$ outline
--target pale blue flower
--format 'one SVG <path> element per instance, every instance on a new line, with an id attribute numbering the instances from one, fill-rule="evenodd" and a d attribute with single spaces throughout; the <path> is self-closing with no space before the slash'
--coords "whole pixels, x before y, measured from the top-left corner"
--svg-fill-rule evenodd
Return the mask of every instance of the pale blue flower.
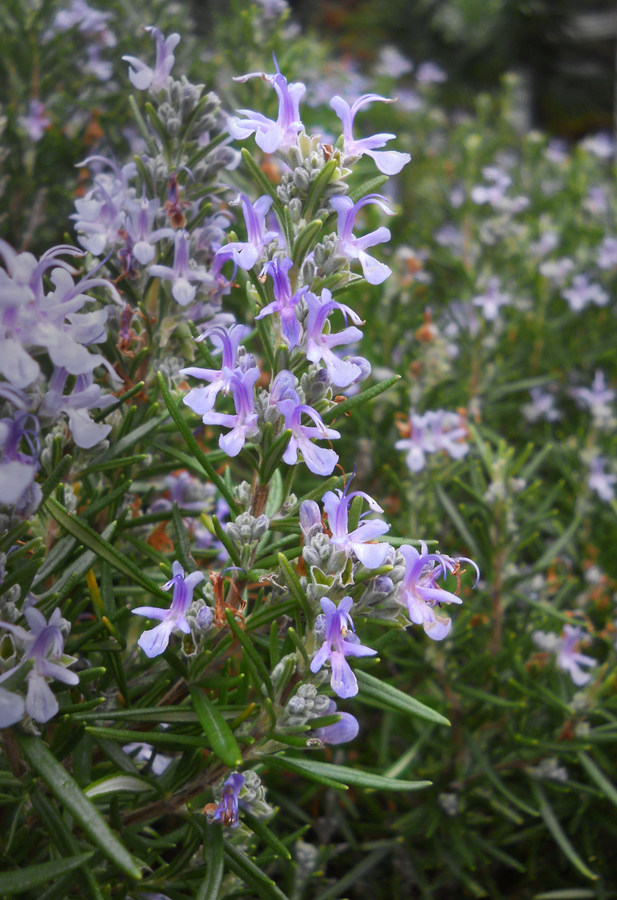
<path id="1" fill-rule="evenodd" d="M 382 133 L 358 140 L 353 139 L 353 125 L 356 114 L 364 106 L 375 101 L 388 103 L 393 101 L 375 94 L 367 94 L 357 99 L 351 107 L 342 97 L 335 95 L 331 100 L 330 105 L 341 120 L 343 128 L 343 147 L 344 155 L 348 157 L 367 155 L 373 159 L 379 171 L 387 175 L 396 175 L 411 159 L 410 154 L 391 150 L 387 151 L 379 149 L 397 136 L 389 133 Z"/>
<path id="2" fill-rule="evenodd" d="M 316 621 L 316 629 L 323 627 L 325 639 L 310 664 L 311 671 L 316 674 L 328 660 L 331 666 L 331 686 L 337 695 L 343 698 L 351 697 L 358 693 L 357 680 L 346 659 L 347 655 L 359 657 L 376 655 L 376 651 L 361 644 L 356 636 L 350 613 L 353 602 L 352 597 L 346 596 L 339 601 L 338 608 L 328 597 L 323 597 L 320 602 L 324 614 Z"/>
<path id="3" fill-rule="evenodd" d="M 159 92 L 164 89 L 175 61 L 174 51 L 180 40 L 180 34 L 173 33 L 166 38 L 158 28 L 151 26 L 145 28 L 156 42 L 156 57 L 154 69 L 133 56 L 122 56 L 123 60 L 129 63 L 129 78 L 132 84 L 139 90 L 145 90 L 149 88 L 155 92 Z"/>
<path id="4" fill-rule="evenodd" d="M 137 615 L 160 620 L 160 624 L 142 634 L 137 642 L 150 659 L 163 653 L 167 648 L 171 634 L 175 632 L 190 634 L 190 626 L 186 619 L 186 615 L 193 599 L 193 593 L 195 586 L 204 580 L 204 574 L 198 570 L 185 577 L 183 566 L 178 561 L 174 561 L 172 567 L 172 578 L 162 586 L 164 591 L 173 588 L 172 604 L 168 610 L 147 606 L 135 608 L 132 613 Z"/>

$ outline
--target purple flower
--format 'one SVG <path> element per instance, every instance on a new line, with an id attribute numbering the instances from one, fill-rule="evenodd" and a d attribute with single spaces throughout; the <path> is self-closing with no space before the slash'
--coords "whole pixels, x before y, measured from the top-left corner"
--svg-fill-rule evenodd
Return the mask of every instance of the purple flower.
<path id="1" fill-rule="evenodd" d="M 458 571 L 459 562 L 469 562 L 480 576 L 476 565 L 469 559 L 462 557 L 453 558 L 439 553 L 428 553 L 426 545 L 422 541 L 420 551 L 409 545 L 400 546 L 400 552 L 405 560 L 405 573 L 400 585 L 399 601 L 406 604 L 409 616 L 412 624 L 422 624 L 426 634 L 434 640 L 443 640 L 448 634 L 451 627 L 451 619 L 434 611 L 444 603 L 462 603 L 461 599 L 454 594 L 436 584 L 437 580 Z"/>
<path id="2" fill-rule="evenodd" d="M 186 614 L 192 602 L 194 587 L 204 580 L 204 574 L 199 571 L 192 572 L 185 578 L 184 570 L 180 562 L 174 561 L 172 567 L 173 578 L 162 586 L 164 591 L 173 588 L 172 604 L 169 610 L 146 606 L 132 610 L 133 614 L 160 620 L 160 624 L 154 628 L 143 632 L 138 641 L 139 645 L 150 659 L 163 653 L 168 645 L 170 637 L 173 632 L 181 632 L 190 635 L 190 627 L 186 619 Z"/>
<path id="3" fill-rule="evenodd" d="M 140 265 L 147 265 L 152 262 L 155 255 L 155 243 L 163 238 L 170 238 L 174 236 L 174 231 L 171 227 L 153 228 L 155 217 L 161 202 L 157 199 L 148 200 L 144 195 L 140 201 L 128 201 L 129 217 L 125 224 L 125 230 L 127 234 L 127 239 L 132 243 L 131 252 Z"/>
<path id="4" fill-rule="evenodd" d="M 51 124 L 51 120 L 46 115 L 44 106 L 38 99 L 32 99 L 29 104 L 28 115 L 19 118 L 20 123 L 32 141 L 37 142 L 41 139 L 45 131 Z"/>
<path id="5" fill-rule="evenodd" d="M 598 664 L 594 659 L 577 651 L 578 644 L 584 633 L 581 628 L 565 625 L 560 644 L 557 653 L 557 667 L 569 673 L 575 685 L 581 686 L 587 683 L 591 678 L 591 673 L 583 671 L 581 666 L 594 667 Z"/>
<path id="6" fill-rule="evenodd" d="M 590 489 L 595 491 L 602 500 L 606 502 L 611 502 L 615 497 L 615 490 L 614 486 L 617 481 L 617 475 L 605 472 L 604 469 L 606 462 L 605 458 L 601 456 L 594 456 L 589 463 L 589 473 L 587 479 L 587 484 Z"/>
<path id="7" fill-rule="evenodd" d="M 526 419 L 531 422 L 535 422 L 542 418 L 549 422 L 556 421 L 560 418 L 561 414 L 555 407 L 555 398 L 553 394 L 537 387 L 530 390 L 531 402 L 522 406 L 522 412 Z"/>
<path id="8" fill-rule="evenodd" d="M 337 224 L 340 251 L 350 259 L 358 259 L 361 265 L 364 277 L 370 284 L 379 285 L 391 274 L 390 268 L 365 252 L 367 248 L 388 241 L 390 237 L 390 231 L 383 226 L 357 239 L 352 232 L 356 215 L 360 208 L 371 203 L 378 205 L 383 211 L 389 214 L 393 214 L 386 198 L 376 194 L 369 194 L 354 204 L 349 197 L 343 196 L 331 198 L 330 203 L 338 215 Z"/>
<path id="9" fill-rule="evenodd" d="M 383 509 L 368 495 L 361 491 L 348 492 L 349 482 L 344 490 L 328 491 L 322 499 L 332 536 L 331 541 L 336 548 L 345 552 L 348 557 L 354 555 L 366 568 L 373 569 L 383 565 L 392 549 L 388 543 L 373 543 L 375 539 L 387 532 L 391 526 L 380 520 L 365 520 L 365 516 L 372 512 L 383 513 Z M 369 505 L 369 510 L 360 516 L 360 523 L 352 532 L 348 532 L 348 507 L 354 497 L 363 497 Z"/>
<path id="10" fill-rule="evenodd" d="M 508 305 L 511 301 L 510 295 L 501 292 L 501 282 L 499 278 L 495 277 L 491 277 L 487 279 L 484 293 L 473 298 L 472 302 L 474 306 L 481 308 L 482 314 L 487 321 L 494 321 L 499 318 L 500 310 L 502 306 Z"/>
<path id="11" fill-rule="evenodd" d="M 38 469 L 39 443 L 39 421 L 28 411 L 16 411 L 12 418 L 0 418 L 0 505 L 12 506 L 18 502 L 32 484 Z M 20 448 L 25 442 L 30 453 L 24 453 Z"/>
<path id="12" fill-rule="evenodd" d="M 263 194 L 253 205 L 247 195 L 240 193 L 239 198 L 242 206 L 247 232 L 247 242 L 230 242 L 216 251 L 213 267 L 213 271 L 217 274 L 223 264 L 232 258 L 235 265 L 246 271 L 250 269 L 262 258 L 265 248 L 270 242 L 279 240 L 278 232 L 266 229 L 265 219 L 273 201 L 272 197 Z"/>
<path id="13" fill-rule="evenodd" d="M 606 379 L 604 373 L 600 370 L 596 370 L 591 388 L 572 388 L 570 392 L 581 405 L 587 407 L 590 411 L 593 417 L 598 423 L 605 422 L 611 418 L 612 412 L 609 406 L 615 398 L 615 391 L 606 387 Z"/>
<path id="14" fill-rule="evenodd" d="M 356 718 L 350 713 L 338 711 L 334 701 L 330 699 L 329 706 L 324 715 L 331 715 L 338 712 L 339 717 L 339 721 L 329 725 L 314 729 L 311 736 L 315 737 L 323 744 L 337 745 L 354 740 L 359 731 L 359 724 Z"/>
<path id="15" fill-rule="evenodd" d="M 300 341 L 301 328 L 295 312 L 295 308 L 303 295 L 308 291 L 308 286 L 303 287 L 293 295 L 288 272 L 293 265 L 290 259 L 286 258 L 282 260 L 274 259 L 264 265 L 261 275 L 270 275 L 273 281 L 273 291 L 275 300 L 264 307 L 255 318 L 259 320 L 275 312 L 279 314 L 281 322 L 281 333 L 289 348 L 299 345 Z"/>
<path id="16" fill-rule="evenodd" d="M 277 150 L 287 150 L 295 142 L 297 134 L 304 129 L 299 112 L 299 104 L 306 91 L 305 85 L 301 83 L 289 83 L 281 73 L 274 56 L 276 74 L 257 72 L 234 78 L 235 81 L 244 82 L 251 78 L 260 77 L 271 83 L 279 98 L 279 112 L 276 122 L 267 118 L 260 113 L 245 109 L 237 110 L 247 118 L 241 119 L 235 116 L 228 117 L 227 122 L 228 131 L 235 139 L 244 140 L 254 133 L 257 145 L 266 153 L 273 153 Z"/>
<path id="17" fill-rule="evenodd" d="M 438 65 L 430 61 L 427 61 L 420 64 L 417 69 L 416 75 L 418 82 L 426 84 L 437 83 L 441 83 L 447 80 L 447 75 Z"/>
<path id="18" fill-rule="evenodd" d="M 260 375 L 259 369 L 255 366 L 242 373 L 238 369 L 233 373 L 229 381 L 229 387 L 233 396 L 236 411 L 235 414 L 219 413 L 212 411 L 206 411 L 201 419 L 206 424 L 222 425 L 231 429 L 226 435 L 222 435 L 219 439 L 219 446 L 232 458 L 239 453 L 247 439 L 255 435 L 258 430 L 258 417 L 254 407 L 254 385 Z"/>
<path id="19" fill-rule="evenodd" d="M 191 303 L 195 297 L 197 289 L 189 282 L 207 282 L 212 280 L 212 276 L 202 267 L 191 267 L 189 258 L 190 236 L 186 230 L 179 230 L 175 235 L 173 267 L 158 265 L 150 266 L 148 272 L 152 276 L 173 282 L 172 291 L 173 298 L 183 307 Z"/>
<path id="20" fill-rule="evenodd" d="M 301 503 L 299 513 L 299 521 L 302 533 L 306 542 L 314 533 L 323 533 L 324 528 L 321 517 L 321 512 L 317 503 L 312 500 L 306 500 Z"/>
<path id="21" fill-rule="evenodd" d="M 324 626 L 325 640 L 311 662 L 310 669 L 314 673 L 320 670 L 326 661 L 330 662 L 332 671 L 331 678 L 331 686 L 337 695 L 343 698 L 354 696 L 358 693 L 357 681 L 346 659 L 347 655 L 357 657 L 375 655 L 377 651 L 360 644 L 354 630 L 353 622 L 349 614 L 353 603 L 352 597 L 344 596 L 337 607 L 327 596 L 320 600 L 324 615 L 319 617 L 316 623 L 317 628 Z"/>
<path id="22" fill-rule="evenodd" d="M 298 452 L 302 453 L 302 458 L 310 471 L 319 475 L 330 475 L 338 461 L 338 456 L 334 450 L 322 448 L 315 445 L 313 441 L 319 439 L 335 439 L 340 437 L 340 432 L 326 427 L 318 413 L 310 406 L 300 403 L 298 395 L 293 391 L 294 397 L 287 396 L 277 403 L 278 408 L 284 416 L 284 428 L 292 431 L 291 439 L 282 458 L 289 465 L 296 465 Z M 302 414 L 306 415 L 314 422 L 313 426 L 302 425 Z"/>
<path id="23" fill-rule="evenodd" d="M 452 459 L 461 459 L 468 451 L 468 445 L 465 440 L 467 433 L 462 416 L 454 412 L 442 410 L 428 411 L 422 415 L 410 411 L 409 421 L 411 433 L 408 437 L 396 441 L 395 448 L 401 450 L 407 450 L 406 462 L 411 472 L 419 472 L 426 464 L 426 455 L 444 450 Z"/>
<path id="24" fill-rule="evenodd" d="M 606 236 L 603 240 L 598 250 L 597 263 L 600 268 L 605 269 L 610 269 L 617 266 L 617 238 L 610 236 Z"/>
<path id="25" fill-rule="evenodd" d="M 19 695 L 1 688 L 0 707 L 0 727 L 5 727 L 18 721 L 24 712 L 40 723 L 44 723 L 57 714 L 59 707 L 58 702 L 48 683 L 49 678 L 74 686 L 79 682 L 78 676 L 64 667 L 75 661 L 73 657 L 63 657 L 64 647 L 64 639 L 59 626 L 61 615 L 60 609 L 56 608 L 47 622 L 39 610 L 32 606 L 23 611 L 31 631 L 5 622 L 0 622 L 1 627 L 11 632 L 17 639 L 25 644 L 26 652 L 21 661 L 0 676 L 0 683 L 7 679 L 28 661 L 32 661 L 32 667 L 26 676 L 28 685 L 25 703 Z"/>
<path id="26" fill-rule="evenodd" d="M 358 380 L 363 376 L 362 368 L 354 362 L 342 360 L 333 352 L 333 348 L 355 342 L 361 339 L 362 333 L 358 328 L 351 326 L 338 333 L 323 333 L 329 314 L 336 309 L 341 310 L 345 316 L 347 313 L 356 324 L 361 324 L 361 319 L 347 306 L 334 301 L 330 291 L 324 287 L 319 298 L 312 292 L 306 293 L 305 298 L 308 309 L 308 315 L 305 322 L 306 358 L 317 364 L 321 359 L 325 363 L 329 377 L 333 384 L 339 387 L 345 387 Z"/>
<path id="27" fill-rule="evenodd" d="M 180 34 L 173 33 L 166 38 L 158 28 L 151 26 L 145 28 L 156 42 L 156 59 L 154 69 L 132 56 L 122 56 L 123 60 L 129 63 L 133 68 L 129 68 L 129 78 L 132 84 L 139 90 L 145 90 L 150 88 L 157 93 L 164 89 L 175 61 L 174 51 L 180 40 Z"/>
<path id="28" fill-rule="evenodd" d="M 375 101 L 388 103 L 393 101 L 375 94 L 366 94 L 356 100 L 351 107 L 344 99 L 337 95 L 332 98 L 330 105 L 341 120 L 343 127 L 343 149 L 345 156 L 349 157 L 367 155 L 373 159 L 379 171 L 387 175 L 396 175 L 411 159 L 409 154 L 397 151 L 386 151 L 378 149 L 397 136 L 389 133 L 382 133 L 358 140 L 353 139 L 353 122 L 358 111 L 364 106 Z"/>
<path id="29" fill-rule="evenodd" d="M 197 340 L 202 340 L 207 337 L 222 350 L 221 370 L 190 366 L 180 370 L 180 374 L 203 379 L 211 383 L 206 387 L 194 388 L 185 396 L 183 402 L 199 415 L 203 415 L 213 409 L 217 395 L 221 392 L 225 395 L 231 391 L 233 376 L 237 374 L 241 377 L 246 368 L 238 367 L 237 362 L 237 355 L 240 342 L 251 332 L 247 326 L 233 324 L 227 330 L 221 326 L 215 326 L 206 330 Z"/>
<path id="30" fill-rule="evenodd" d="M 205 809 L 209 823 L 216 822 L 229 827 L 234 827 L 238 825 L 239 805 L 239 797 L 245 783 L 244 775 L 238 773 L 232 773 L 227 780 L 223 783 L 221 799 L 218 804 L 208 804 Z"/>
<path id="31" fill-rule="evenodd" d="M 590 281 L 585 273 L 574 276 L 571 288 L 562 292 L 562 296 L 566 299 L 572 311 L 577 312 L 581 310 L 589 303 L 594 303 L 598 306 L 604 306 L 608 304 L 609 300 L 609 296 L 598 283 Z"/>

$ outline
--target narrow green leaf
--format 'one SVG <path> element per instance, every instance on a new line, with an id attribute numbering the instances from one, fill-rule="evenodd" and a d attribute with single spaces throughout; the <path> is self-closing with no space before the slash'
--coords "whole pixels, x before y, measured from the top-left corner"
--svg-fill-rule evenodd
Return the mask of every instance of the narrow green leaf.
<path id="1" fill-rule="evenodd" d="M 202 736 L 178 734 L 171 732 L 159 732 L 155 731 L 139 732 L 132 730 L 90 726 L 85 728 L 86 732 L 95 736 L 117 741 L 122 743 L 133 742 L 137 737 L 141 740 L 147 737 L 147 741 L 154 746 L 177 748 L 204 748 L 206 744 Z"/>
<path id="2" fill-rule="evenodd" d="M 379 175 L 367 181 L 365 181 L 349 192 L 349 198 L 355 203 L 362 198 L 369 194 L 376 193 L 383 185 L 389 181 L 389 176 L 385 175 Z"/>
<path id="3" fill-rule="evenodd" d="M 137 566 L 127 557 L 77 517 L 69 514 L 67 510 L 53 498 L 49 498 L 45 505 L 53 517 L 67 532 L 119 571 L 144 588 L 149 592 L 169 603 L 168 595 L 163 592 L 157 584 L 146 576 L 141 569 Z"/>
<path id="4" fill-rule="evenodd" d="M 366 700 L 382 708 L 396 710 L 440 724 L 450 726 L 449 720 L 439 713 L 378 678 L 360 669 L 355 672 L 360 689 L 358 700 Z"/>
<path id="5" fill-rule="evenodd" d="M 471 755 L 487 779 L 505 799 L 512 806 L 519 809 L 529 815 L 536 817 L 540 814 L 534 807 L 524 801 L 506 786 L 502 779 L 498 776 L 490 762 L 483 753 L 479 746 L 471 735 L 467 733 L 466 740 L 471 751 Z"/>
<path id="6" fill-rule="evenodd" d="M 59 484 L 65 480 L 65 476 L 70 468 L 73 461 L 71 456 L 67 455 L 62 457 L 58 464 L 41 485 L 42 497 L 43 502 L 47 499 Z"/>
<path id="7" fill-rule="evenodd" d="M 264 765 L 289 771 L 318 780 L 324 778 L 339 788 L 344 789 L 351 785 L 367 789 L 402 791 L 414 791 L 429 787 L 432 783 L 428 781 L 405 781 L 391 778 L 359 770 L 305 758 L 277 756 L 262 759 Z"/>
<path id="8" fill-rule="evenodd" d="M 90 785 L 84 789 L 84 794 L 90 798 L 120 791 L 128 791 L 135 793 L 154 790 L 155 788 L 149 783 L 143 779 L 128 775 L 115 775 L 100 779 Z"/>
<path id="9" fill-rule="evenodd" d="M 568 526 L 558 538 L 554 541 L 537 561 L 531 569 L 529 574 L 540 572 L 546 568 L 560 555 L 563 550 L 572 539 L 579 528 L 582 520 L 580 515 L 576 515 Z"/>
<path id="10" fill-rule="evenodd" d="M 370 853 L 361 855 L 360 861 L 351 869 L 346 872 L 334 885 L 318 895 L 314 900 L 332 900 L 339 897 L 349 888 L 353 887 L 373 869 L 388 855 L 393 853 L 395 842 L 393 841 L 388 845 L 377 848 Z M 370 885 L 370 881 L 365 883 Z"/>
<path id="11" fill-rule="evenodd" d="M 224 854 L 228 866 L 237 876 L 263 900 L 288 900 L 287 896 L 280 890 L 272 879 L 268 876 L 252 861 L 232 844 L 224 840 Z"/>
<path id="12" fill-rule="evenodd" d="M 399 381 L 402 376 L 394 375 L 387 379 L 341 402 L 322 415 L 322 419 L 325 424 L 329 423 L 339 416 L 344 414 L 351 410 L 368 402 L 383 393 Z"/>
<path id="13" fill-rule="evenodd" d="M 195 900 L 214 900 L 219 897 L 219 893 L 224 871 L 224 857 L 222 827 L 214 822 L 200 829 L 204 836 L 203 840 L 204 858 L 207 868 L 207 873 L 195 896 Z"/>
<path id="14" fill-rule="evenodd" d="M 204 732 L 213 751 L 225 765 L 231 768 L 241 765 L 242 761 L 242 754 L 233 733 L 217 707 L 199 687 L 191 687 L 190 692 L 194 708 Z"/>
<path id="15" fill-rule="evenodd" d="M 284 859 L 291 860 L 292 858 L 291 854 L 287 847 L 281 842 L 267 826 L 266 824 L 246 810 L 242 811 L 242 818 L 250 830 L 275 852 L 277 856 Z"/>
<path id="16" fill-rule="evenodd" d="M 61 875 L 78 868 L 93 857 L 95 851 L 89 851 L 21 869 L 12 871 L 3 871 L 0 888 L 3 898 L 17 894 L 21 894 L 48 882 Z"/>
<path id="17" fill-rule="evenodd" d="M 190 572 L 193 566 L 191 561 L 190 544 L 186 526 L 179 511 L 178 503 L 174 501 L 172 509 L 172 519 L 176 538 L 175 547 L 175 555 L 187 572 Z"/>
<path id="18" fill-rule="evenodd" d="M 251 176 L 262 190 L 273 198 L 275 209 L 279 218 L 282 219 L 284 209 L 280 199 L 277 194 L 275 185 L 271 182 L 262 171 L 247 148 L 241 148 L 241 155 L 245 165 Z"/>
<path id="19" fill-rule="evenodd" d="M 534 894 L 532 900 L 591 900 L 598 897 L 596 890 L 580 888 L 564 888 L 541 893 L 539 894 Z"/>
<path id="20" fill-rule="evenodd" d="M 314 243 L 316 238 L 323 226 L 322 219 L 315 219 L 304 226 L 299 233 L 294 244 L 292 254 L 292 259 L 294 266 L 299 267 L 303 261 L 309 249 Z"/>
<path id="21" fill-rule="evenodd" d="M 313 623 L 317 610 L 314 611 L 302 587 L 298 576 L 289 562 L 287 556 L 283 553 L 279 553 L 277 557 L 280 568 L 291 593 L 297 601 L 303 612 L 309 627 Z"/>
<path id="22" fill-rule="evenodd" d="M 167 408 L 185 441 L 206 474 L 225 499 L 232 510 L 238 512 L 238 506 L 235 499 L 224 481 L 216 471 L 213 465 L 199 446 L 189 427 L 180 413 L 179 406 L 170 393 L 162 373 L 158 372 L 158 381 L 162 396 Z"/>
<path id="23" fill-rule="evenodd" d="M 541 815 L 547 828 L 562 851 L 576 869 L 585 877 L 591 880 L 597 880 L 598 876 L 590 870 L 577 853 L 569 839 L 562 828 L 540 785 L 531 779 L 530 783 L 533 791 L 538 801 Z"/>
<path id="24" fill-rule="evenodd" d="M 588 755 L 584 752 L 580 752 L 578 755 L 579 760 L 589 776 L 595 783 L 610 802 L 617 807 L 617 790 L 611 781 L 606 777 L 602 771 Z"/>
<path id="25" fill-rule="evenodd" d="M 338 162 L 334 159 L 330 159 L 321 170 L 311 186 L 308 195 L 306 205 L 303 212 L 303 216 L 307 220 L 311 219 L 318 205 L 320 199 L 324 191 L 329 183 L 333 178 L 338 168 Z"/>
<path id="26" fill-rule="evenodd" d="M 228 624 L 234 636 L 239 642 L 244 650 L 248 658 L 252 663 L 261 680 L 261 686 L 265 688 L 270 698 L 273 699 L 274 695 L 274 690 L 268 670 L 253 644 L 249 636 L 245 633 L 237 622 L 231 609 L 226 609 L 225 613 Z M 259 681 L 256 687 L 260 687 Z"/>
<path id="27" fill-rule="evenodd" d="M 481 557 L 481 553 L 477 543 L 462 516 L 441 486 L 438 483 L 435 488 L 438 498 L 457 531 L 471 552 L 474 559 L 477 560 Z"/>
<path id="28" fill-rule="evenodd" d="M 88 800 L 72 777 L 58 761 L 40 738 L 14 731 L 24 757 L 32 768 L 45 782 L 51 792 L 80 825 L 92 843 L 101 849 L 109 859 L 119 867 L 124 873 L 137 880 L 141 879 L 141 873 L 132 857 L 121 842 L 111 830 L 105 819 L 92 803 Z M 80 859 L 79 866 L 84 861 Z"/>

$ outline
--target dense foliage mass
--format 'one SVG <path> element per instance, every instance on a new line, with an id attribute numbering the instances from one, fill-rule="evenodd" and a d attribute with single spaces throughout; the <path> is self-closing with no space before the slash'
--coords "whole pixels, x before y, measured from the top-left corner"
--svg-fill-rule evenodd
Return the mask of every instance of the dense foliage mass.
<path id="1" fill-rule="evenodd" d="M 611 861 L 617 799 L 615 674 L 616 360 L 614 340 L 617 245 L 614 141 L 599 134 L 571 147 L 536 132 L 518 133 L 514 77 L 471 110 L 446 112 L 439 99 L 447 74 L 428 59 L 412 61 L 387 45 L 370 64 L 338 59 L 322 40 L 298 33 L 283 0 L 235 3 L 198 42 L 184 6 L 144 2 L 129 14 L 116 3 L 10 1 L 0 11 L 0 197 L 0 829 L 2 897 L 253 898 L 304 900 L 365 897 L 377 884 L 392 897 L 606 898 L 617 892 Z"/>

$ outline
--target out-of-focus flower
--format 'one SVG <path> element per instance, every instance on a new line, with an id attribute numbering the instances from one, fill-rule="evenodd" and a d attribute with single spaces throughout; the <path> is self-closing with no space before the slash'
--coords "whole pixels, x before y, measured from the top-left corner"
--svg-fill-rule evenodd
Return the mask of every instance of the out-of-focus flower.
<path id="1" fill-rule="evenodd" d="M 603 240 L 598 250 L 597 263 L 598 266 L 603 269 L 610 269 L 617 266 L 617 238 L 610 236 L 606 236 Z"/>
<path id="2" fill-rule="evenodd" d="M 463 417 L 459 413 L 444 410 L 428 411 L 421 415 L 411 411 L 409 417 L 409 435 L 395 442 L 395 448 L 407 451 L 406 463 L 412 472 L 418 472 L 425 466 L 427 454 L 445 451 L 452 459 L 460 459 L 468 452 L 467 433 Z"/>
<path id="3" fill-rule="evenodd" d="M 408 58 L 404 56 L 396 46 L 392 45 L 385 45 L 380 48 L 378 61 L 374 69 L 376 75 L 393 78 L 395 79 L 412 71 L 414 65 Z"/>
<path id="4" fill-rule="evenodd" d="M 149 89 L 157 93 L 164 89 L 175 61 L 174 51 L 180 40 L 180 34 L 173 33 L 166 38 L 158 28 L 148 25 L 145 29 L 156 42 L 156 56 L 154 69 L 133 56 L 122 56 L 123 60 L 129 63 L 129 78 L 132 84 L 139 90 Z"/>
<path id="5" fill-rule="evenodd" d="M 580 666 L 594 667 L 598 664 L 594 659 L 577 651 L 580 641 L 584 636 L 583 630 L 578 627 L 566 624 L 561 637 L 554 633 L 538 631 L 533 632 L 532 636 L 533 642 L 543 650 L 556 653 L 556 661 L 559 668 L 569 673 L 575 685 L 581 686 L 587 683 L 591 678 L 591 673 L 584 671 Z"/>
<path id="6" fill-rule="evenodd" d="M 610 502 L 615 499 L 615 488 L 614 486 L 617 481 L 617 474 L 610 473 L 605 471 L 606 459 L 601 456 L 594 456 L 589 463 L 589 471 L 587 479 L 587 484 L 590 489 L 595 491 L 602 500 L 606 502 Z"/>
<path id="7" fill-rule="evenodd" d="M 447 76 L 443 69 L 436 64 L 430 61 L 426 61 L 419 65 L 416 72 L 416 77 L 419 83 L 427 84 L 436 83 L 442 83 L 447 80 Z"/>
<path id="8" fill-rule="evenodd" d="M 481 309 L 482 314 L 487 321 L 494 321 L 499 318 L 501 307 L 508 305 L 511 301 L 510 295 L 501 291 L 501 282 L 499 278 L 495 277 L 491 277 L 487 279 L 484 293 L 474 297 L 472 301 L 473 305 Z"/>
<path id="9" fill-rule="evenodd" d="M 542 418 L 549 422 L 556 421 L 561 417 L 561 413 L 555 407 L 555 395 L 538 387 L 537 387 L 530 390 L 531 402 L 522 406 L 521 410 L 526 419 L 531 422 L 536 422 Z"/>
<path id="10" fill-rule="evenodd" d="M 160 624 L 154 628 L 143 632 L 138 641 L 139 645 L 150 659 L 163 653 L 168 645 L 170 637 L 173 632 L 181 632 L 185 634 L 190 634 L 190 627 L 186 619 L 186 614 L 192 602 L 194 587 L 204 580 L 204 574 L 198 570 L 185 577 L 183 566 L 178 561 L 174 561 L 172 567 L 172 578 L 162 586 L 164 591 L 173 588 L 172 606 L 167 610 L 156 607 L 145 606 L 134 609 L 132 613 L 137 615 L 160 620 Z"/>
<path id="11" fill-rule="evenodd" d="M 357 680 L 346 659 L 347 656 L 364 656 L 375 655 L 376 651 L 361 644 L 356 636 L 350 613 L 353 602 L 352 597 L 346 596 L 339 601 L 338 608 L 328 597 L 323 597 L 320 602 L 324 614 L 316 621 L 316 630 L 323 629 L 325 639 L 309 666 L 314 674 L 329 660 L 332 669 L 331 686 L 337 695 L 343 698 L 351 697 L 358 693 Z"/>
<path id="12" fill-rule="evenodd" d="M 28 114 L 19 118 L 19 123 L 26 132 L 32 141 L 37 142 L 41 139 L 45 131 L 51 124 L 51 120 L 47 117 L 44 105 L 37 99 L 33 99 L 29 101 Z"/>
<path id="13" fill-rule="evenodd" d="M 581 310 L 591 302 L 601 307 L 607 305 L 610 299 L 608 294 L 598 283 L 590 281 L 589 277 L 585 274 L 579 274 L 574 276 L 571 288 L 562 291 L 562 295 L 569 305 L 572 311 L 577 312 Z"/>
<path id="14" fill-rule="evenodd" d="M 591 388 L 580 387 L 571 389 L 570 392 L 580 405 L 588 408 L 597 424 L 601 424 L 610 420 L 613 414 L 610 405 L 615 400 L 615 391 L 607 387 L 605 374 L 600 370 L 596 370 Z"/>

